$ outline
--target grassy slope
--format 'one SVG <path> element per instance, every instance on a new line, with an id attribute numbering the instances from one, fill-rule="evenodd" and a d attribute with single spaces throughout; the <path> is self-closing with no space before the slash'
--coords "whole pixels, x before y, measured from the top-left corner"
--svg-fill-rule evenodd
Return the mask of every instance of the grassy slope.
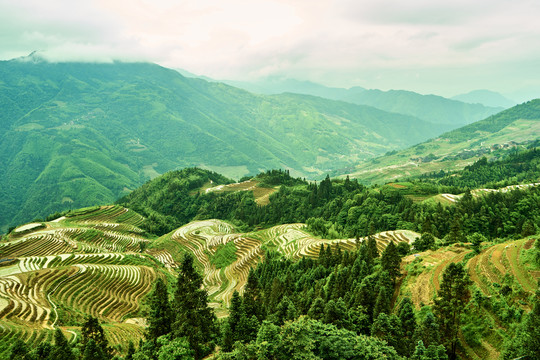
<path id="1" fill-rule="evenodd" d="M 88 207 L 73 211 L 54 221 L 16 228 L 0 246 L 1 257 L 13 260 L 0 268 L 0 283 L 4 286 L 0 296 L 0 327 L 5 341 L 0 341 L 0 354 L 14 338 L 21 337 L 33 343 L 50 338 L 50 326 L 59 326 L 69 335 L 77 334 L 79 329 L 71 325 L 90 313 L 99 317 L 104 323 L 110 340 L 119 352 L 126 351 L 122 345 L 127 338 L 140 338 L 143 332 L 138 319 L 143 314 L 140 307 L 156 276 L 171 276 L 186 250 L 194 254 L 199 268 L 204 273 L 204 282 L 219 316 L 224 316 L 233 291 L 242 291 L 249 269 L 262 260 L 265 250 L 271 250 L 292 258 L 303 256 L 317 257 L 321 244 L 339 245 L 342 249 L 354 249 L 357 245 L 354 239 L 327 240 L 314 237 L 304 231 L 304 224 L 287 224 L 249 233 L 238 233 L 232 225 L 219 220 L 195 221 L 157 239 L 148 239 L 138 227 L 143 220 L 141 216 L 120 206 Z M 510 303 L 524 309 L 540 275 L 540 270 L 530 266 L 529 252 L 535 240 L 523 239 L 497 244 L 485 244 L 480 254 L 474 256 L 468 245 L 456 245 L 405 258 L 403 269 L 406 276 L 401 284 L 400 296 L 411 296 L 416 306 L 429 305 L 440 284 L 442 272 L 450 262 L 465 261 L 471 278 L 482 295 L 487 297 L 499 294 L 503 284 L 511 287 Z M 482 319 L 498 325 L 481 334 L 479 343 L 468 344 L 463 336 L 461 351 L 471 358 L 494 358 L 501 347 L 504 329 L 496 314 L 487 311 Z M 375 234 L 380 252 L 391 240 L 411 242 L 419 235 L 408 230 Z M 216 189 L 215 191 L 245 191 L 249 182 L 232 185 L 232 189 Z M 20 289 L 16 295 L 8 290 L 11 286 Z M 406 183 L 390 185 L 394 187 L 407 187 Z"/>
<path id="2" fill-rule="evenodd" d="M 349 172 L 351 177 L 355 177 L 366 183 L 383 182 L 392 181 L 399 178 L 414 176 L 424 173 L 438 171 L 442 169 L 451 171 L 461 169 L 477 160 L 482 156 L 490 156 L 492 147 L 510 142 L 523 143 L 536 140 L 540 137 L 540 100 L 534 100 L 529 102 L 519 105 L 483 120 L 444 134 L 434 139 L 403 150 L 361 163 Z M 430 153 L 434 155 L 429 159 Z"/>

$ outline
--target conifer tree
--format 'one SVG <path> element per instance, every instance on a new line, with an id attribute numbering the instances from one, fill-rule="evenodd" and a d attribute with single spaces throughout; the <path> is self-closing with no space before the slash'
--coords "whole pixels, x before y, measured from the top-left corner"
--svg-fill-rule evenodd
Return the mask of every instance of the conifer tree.
<path id="1" fill-rule="evenodd" d="M 309 317 L 315 320 L 320 320 L 324 317 L 324 313 L 325 307 L 324 301 L 321 297 L 317 297 L 312 304 L 307 314 Z"/>
<path id="2" fill-rule="evenodd" d="M 50 356 L 50 360 L 54 360 L 71 359 L 73 358 L 73 353 L 71 348 L 65 336 L 61 330 L 57 328 L 54 333 L 54 344 L 52 348 Z"/>
<path id="3" fill-rule="evenodd" d="M 396 247 L 392 240 L 390 242 L 382 254 L 381 259 L 381 265 L 383 270 L 387 271 L 394 284 L 395 284 L 396 279 L 400 274 L 400 269 L 401 259 L 398 252 Z"/>
<path id="4" fill-rule="evenodd" d="M 509 339 L 505 345 L 505 349 L 502 358 L 505 359 L 521 358 L 528 359 L 540 359 L 540 288 L 536 293 L 532 311 L 526 315 L 524 320 L 517 329 L 517 332 L 513 338 Z"/>
<path id="5" fill-rule="evenodd" d="M 377 248 L 377 243 L 373 235 L 371 233 L 368 237 L 368 241 L 367 244 L 368 248 L 368 252 L 372 260 L 380 256 Z"/>
<path id="6" fill-rule="evenodd" d="M 401 303 L 399 311 L 399 316 L 401 323 L 403 336 L 401 340 L 401 344 L 400 348 L 402 349 L 401 354 L 406 356 L 410 356 L 414 349 L 414 342 L 413 340 L 417 325 L 414 312 L 413 305 L 409 297 L 405 297 Z"/>
<path id="7" fill-rule="evenodd" d="M 107 357 L 110 353 L 110 349 L 108 346 L 108 342 L 105 336 L 104 331 L 97 318 L 89 316 L 86 321 L 83 325 L 81 329 L 82 339 L 81 341 L 83 357 L 86 352 L 86 348 L 91 340 L 93 342 L 91 351 L 89 350 L 88 356 L 102 356 Z M 95 355 L 94 346 L 99 350 L 99 354 Z"/>
<path id="8" fill-rule="evenodd" d="M 25 342 L 24 343 L 21 339 L 17 339 L 11 346 L 10 348 L 9 355 L 9 359 L 16 360 L 30 360 L 29 350 Z"/>
<path id="9" fill-rule="evenodd" d="M 173 306 L 176 313 L 176 319 L 172 328 L 175 337 L 185 337 L 188 341 L 194 353 L 195 360 L 201 359 L 213 350 L 212 346 L 216 331 L 215 324 L 216 318 L 214 312 L 208 305 L 207 292 L 202 287 L 203 282 L 201 275 L 198 274 L 193 265 L 194 258 L 191 254 L 186 253 L 182 261 L 178 277 Z"/>
<path id="10" fill-rule="evenodd" d="M 260 322 L 263 315 L 261 305 L 261 291 L 258 278 L 252 267 L 250 269 L 243 296 L 243 301 L 246 313 L 249 317 L 255 315 Z"/>
<path id="11" fill-rule="evenodd" d="M 226 321 L 225 329 L 223 339 L 223 350 L 227 352 L 232 351 L 232 347 L 235 342 L 241 340 L 242 336 L 240 326 L 242 320 L 242 316 L 245 317 L 245 312 L 242 312 L 242 300 L 238 292 L 235 290 L 232 296 L 231 300 L 231 304 L 229 308 L 229 315 Z"/>
<path id="12" fill-rule="evenodd" d="M 414 338 L 416 342 L 421 340 L 424 345 L 428 347 L 431 345 L 440 345 L 440 337 L 439 326 L 435 317 L 431 311 L 426 314 L 424 319 L 420 323 L 416 330 Z"/>
<path id="13" fill-rule="evenodd" d="M 471 282 L 466 271 L 461 263 L 451 263 L 444 271 L 440 289 L 435 300 L 434 311 L 439 321 L 443 343 L 448 353 L 449 358 L 452 360 L 456 358 L 459 331 L 461 322 L 461 315 L 470 299 L 470 295 L 469 286 Z"/>
<path id="14" fill-rule="evenodd" d="M 135 353 L 135 348 L 133 342 L 130 340 L 128 344 L 128 348 L 126 356 L 124 359 L 125 360 L 133 360 L 133 356 Z"/>
<path id="15" fill-rule="evenodd" d="M 171 332 L 171 325 L 173 318 L 166 284 L 165 284 L 161 278 L 158 278 L 153 291 L 150 295 L 150 313 L 148 317 L 148 327 L 146 336 L 148 340 L 155 341 L 159 337 L 167 334 Z"/>

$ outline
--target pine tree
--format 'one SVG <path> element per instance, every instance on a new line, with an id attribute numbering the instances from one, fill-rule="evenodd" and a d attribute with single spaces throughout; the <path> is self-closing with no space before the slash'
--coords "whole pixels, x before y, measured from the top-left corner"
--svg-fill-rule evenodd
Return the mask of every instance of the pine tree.
<path id="1" fill-rule="evenodd" d="M 30 360 L 29 350 L 25 342 L 24 343 L 21 339 L 17 339 L 11 346 L 9 352 L 9 359 L 16 360 Z"/>
<path id="2" fill-rule="evenodd" d="M 256 316 L 259 321 L 262 320 L 263 315 L 261 305 L 261 290 L 259 284 L 259 280 L 254 270 L 250 268 L 247 281 L 244 290 L 243 298 L 243 302 L 247 316 Z"/>
<path id="3" fill-rule="evenodd" d="M 214 312 L 208 305 L 207 292 L 202 287 L 203 282 L 202 278 L 195 269 L 193 263 L 194 260 L 192 254 L 186 253 L 182 261 L 178 277 L 173 306 L 176 313 L 176 319 L 172 328 L 175 337 L 185 337 L 188 341 L 194 353 L 195 360 L 201 359 L 213 350 L 212 346 L 216 331 L 215 323 L 216 319 Z"/>
<path id="4" fill-rule="evenodd" d="M 54 333 L 54 344 L 52 348 L 50 356 L 50 360 L 55 360 L 72 359 L 74 356 L 71 348 L 65 336 L 61 330 L 57 328 Z"/>
<path id="5" fill-rule="evenodd" d="M 440 345 L 440 337 L 439 326 L 435 317 L 432 312 L 428 312 L 417 328 L 414 336 L 415 342 L 422 341 L 424 345 L 428 346 L 433 345 Z"/>
<path id="6" fill-rule="evenodd" d="M 126 356 L 124 359 L 125 360 L 133 360 L 133 356 L 135 353 L 136 352 L 135 349 L 133 342 L 130 340 L 128 344 L 128 348 Z"/>
<path id="7" fill-rule="evenodd" d="M 83 349 L 83 353 L 82 360 L 106 360 L 109 358 L 105 354 L 102 349 L 96 342 L 93 338 L 89 338 L 86 343 Z"/>
<path id="8" fill-rule="evenodd" d="M 400 274 L 400 269 L 401 259 L 398 252 L 396 247 L 392 240 L 390 242 L 382 254 L 381 259 L 381 265 L 383 270 L 387 271 L 391 278 L 393 283 L 395 284 L 396 279 Z"/>
<path id="9" fill-rule="evenodd" d="M 224 334 L 222 342 L 224 351 L 228 352 L 232 351 L 232 346 L 236 341 L 240 341 L 243 337 L 240 330 L 240 324 L 242 320 L 242 315 L 245 319 L 245 312 L 243 312 L 242 304 L 242 300 L 238 292 L 235 290 L 232 296 L 231 300 L 231 304 L 229 308 L 229 315 L 226 322 Z"/>
<path id="10" fill-rule="evenodd" d="M 378 253 L 377 243 L 373 235 L 371 233 L 368 237 L 368 241 L 367 244 L 369 256 L 373 259 L 379 257 L 379 251 Z"/>
<path id="11" fill-rule="evenodd" d="M 171 324 L 173 319 L 167 288 L 165 284 L 161 278 L 157 278 L 153 292 L 150 295 L 150 313 L 148 317 L 148 327 L 146 336 L 148 340 L 155 341 L 159 337 L 167 334 L 171 332 Z"/>
<path id="12" fill-rule="evenodd" d="M 321 320 L 324 316 L 325 305 L 324 301 L 321 297 L 317 297 L 312 304 L 307 314 L 309 317 L 315 320 Z"/>
<path id="13" fill-rule="evenodd" d="M 414 342 L 413 340 L 417 325 L 412 302 L 409 297 L 405 297 L 401 303 L 399 311 L 399 316 L 401 323 L 403 336 L 401 340 L 401 344 L 400 348 L 402 349 L 401 355 L 410 356 L 414 349 Z"/>
<path id="14" fill-rule="evenodd" d="M 505 345 L 505 349 L 502 355 L 503 359 L 523 358 L 528 359 L 540 359 L 540 288 L 535 295 L 535 299 L 532 311 L 526 315 L 524 320 L 518 328 L 515 336 L 508 340 L 508 341 Z"/>
<path id="15" fill-rule="evenodd" d="M 469 286 L 471 283 L 467 273 L 462 264 L 451 263 L 445 270 L 443 274 L 443 279 L 436 299 L 435 300 L 434 311 L 439 321 L 443 343 L 451 360 L 455 359 L 458 341 L 458 337 L 461 321 L 461 315 L 470 299 L 470 295 Z"/>
<path id="16" fill-rule="evenodd" d="M 91 340 L 93 343 L 92 347 L 96 347 L 99 349 L 99 353 L 103 356 L 108 356 L 110 353 L 110 349 L 108 346 L 108 342 L 105 336 L 104 331 L 97 318 L 89 316 L 86 321 L 83 325 L 81 329 L 82 339 L 81 343 L 82 345 L 82 353 L 85 354 L 87 345 Z M 92 348 L 88 356 L 94 356 L 94 349 Z"/>

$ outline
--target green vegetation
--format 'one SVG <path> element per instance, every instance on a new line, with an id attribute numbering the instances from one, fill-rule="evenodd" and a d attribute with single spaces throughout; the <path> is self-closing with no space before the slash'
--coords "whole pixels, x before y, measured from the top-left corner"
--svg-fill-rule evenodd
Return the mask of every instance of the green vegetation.
<path id="1" fill-rule="evenodd" d="M 273 170 L 258 175 L 241 184 L 229 184 L 227 178 L 207 170 L 189 168 L 164 174 L 121 199 L 117 205 L 97 206 L 51 214 L 46 220 L 15 228 L 0 241 L 0 289 L 0 358 L 54 359 L 60 343 L 73 359 L 110 359 L 114 356 L 136 359 L 162 359 L 173 357 L 200 359 L 210 355 L 217 359 L 251 358 L 406 359 L 507 359 L 537 355 L 538 289 L 540 242 L 536 238 L 540 221 L 540 187 L 529 184 L 507 187 L 510 183 L 539 179 L 538 152 L 534 147 L 526 151 L 511 153 L 500 161 L 480 160 L 460 172 L 438 172 L 416 179 L 368 187 L 348 178 L 310 182 L 291 176 L 289 171 Z M 256 185 L 271 189 L 266 206 L 255 202 Z M 497 186 L 491 191 L 472 187 Z"/>
<path id="2" fill-rule="evenodd" d="M 433 139 L 404 150 L 400 150 L 395 153 L 362 162 L 353 170 L 349 172 L 351 177 L 358 177 L 364 183 L 383 183 L 440 171 L 443 169 L 453 171 L 460 170 L 485 156 L 489 159 L 499 159 L 508 153 L 517 150 L 523 150 L 529 146 L 535 146 L 540 128 L 540 98 L 516 106 L 485 119 L 441 135 Z"/>
<path id="3" fill-rule="evenodd" d="M 5 231 L 9 226 L 57 212 L 93 205 L 112 203 L 151 178 L 177 168 L 198 166 L 217 171 L 236 178 L 257 173 L 262 169 L 287 167 L 296 175 L 320 178 L 324 171 L 350 167 L 361 160 L 396 149 L 400 149 L 439 134 L 439 127 L 414 117 L 386 112 L 370 107 L 306 96 L 289 94 L 270 96 L 255 95 L 223 84 L 183 77 L 176 71 L 145 63 L 114 63 L 108 64 L 27 62 L 15 60 L 0 62 L 0 103 L 2 107 L 0 119 L 0 204 L 3 210 L 0 214 L 0 231 Z"/>
<path id="4" fill-rule="evenodd" d="M 236 246 L 234 242 L 229 242 L 225 244 L 218 246 L 214 255 L 210 257 L 210 261 L 215 267 L 219 269 L 224 268 L 232 264 L 237 258 L 236 256 L 237 250 Z"/>

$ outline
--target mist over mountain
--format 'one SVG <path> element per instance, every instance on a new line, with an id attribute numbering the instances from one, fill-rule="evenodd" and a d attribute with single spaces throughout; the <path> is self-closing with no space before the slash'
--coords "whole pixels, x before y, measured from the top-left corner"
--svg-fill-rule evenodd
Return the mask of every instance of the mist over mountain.
<path id="1" fill-rule="evenodd" d="M 403 150 L 392 152 L 383 156 L 362 162 L 351 171 L 350 175 L 358 178 L 367 183 L 383 183 L 401 178 L 415 176 L 426 173 L 444 171 L 454 171 L 464 168 L 484 156 L 493 160 L 505 155 L 510 152 L 536 145 L 540 137 L 540 99 L 536 99 L 515 106 L 485 119 L 445 133 L 435 138 Z"/>
<path id="2" fill-rule="evenodd" d="M 361 105 L 368 105 L 386 111 L 410 115 L 432 123 L 449 125 L 455 128 L 483 119 L 515 104 L 514 102 L 507 106 L 507 102 L 498 103 L 494 101 L 488 104 L 484 104 L 479 101 L 463 101 L 459 99 L 449 99 L 435 95 L 423 95 L 415 92 L 402 90 L 393 90 L 385 91 L 374 89 L 368 89 L 358 86 L 347 89 L 343 88 L 329 87 L 308 81 L 300 81 L 292 79 L 283 79 L 275 77 L 271 77 L 264 80 L 251 82 L 225 81 L 229 84 L 254 92 L 265 94 L 278 94 L 287 92 L 313 95 L 335 100 L 339 100 Z"/>
<path id="3" fill-rule="evenodd" d="M 488 90 L 474 90 L 467 93 L 454 96 L 452 99 L 468 103 L 475 104 L 481 104 L 485 106 L 492 107 L 499 107 L 508 108 L 517 104 L 515 101 L 511 100 L 499 93 Z"/>

